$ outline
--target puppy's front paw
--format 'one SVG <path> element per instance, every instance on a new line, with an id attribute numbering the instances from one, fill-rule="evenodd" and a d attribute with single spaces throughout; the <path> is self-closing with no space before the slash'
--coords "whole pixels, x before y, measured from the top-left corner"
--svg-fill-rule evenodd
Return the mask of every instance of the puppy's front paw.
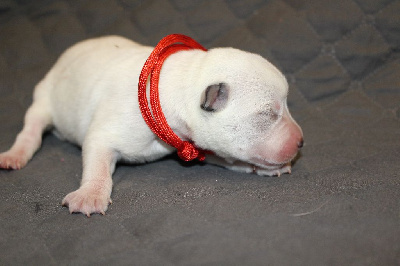
<path id="1" fill-rule="evenodd" d="M 280 168 L 274 169 L 265 169 L 256 167 L 254 170 L 256 174 L 263 176 L 278 176 L 278 178 L 282 174 L 288 173 L 291 174 L 291 165 L 290 163 L 286 165 L 285 165 Z"/>
<path id="2" fill-rule="evenodd" d="M 97 190 L 89 186 L 83 186 L 75 191 L 70 193 L 63 199 L 62 204 L 64 206 L 68 206 L 70 213 L 83 213 L 89 217 L 93 213 L 99 213 L 105 215 L 108 205 L 112 203 L 108 192 L 101 190 Z"/>
<path id="3" fill-rule="evenodd" d="M 19 152 L 14 152 L 12 149 L 8 151 L 0 154 L 0 168 L 7 169 L 11 169 L 18 170 L 25 166 L 26 165 L 28 160 L 25 155 L 23 151 Z"/>

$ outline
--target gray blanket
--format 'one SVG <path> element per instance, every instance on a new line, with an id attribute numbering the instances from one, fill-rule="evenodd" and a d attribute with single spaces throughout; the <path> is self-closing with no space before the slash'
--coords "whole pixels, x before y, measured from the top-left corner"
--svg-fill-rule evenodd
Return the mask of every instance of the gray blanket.
<path id="1" fill-rule="evenodd" d="M 184 164 L 174 155 L 154 163 L 143 165 L 119 165 L 114 175 L 113 203 L 105 216 L 97 215 L 87 218 L 81 214 L 72 215 L 59 203 L 66 194 L 78 188 L 82 171 L 80 149 L 49 134 L 45 135 L 42 147 L 26 167 L 18 171 L 0 170 L 0 265 L 400 265 L 400 253 L 400 1 L 384 0 L 251 0 L 247 1 L 117 0 L 90 1 L 72 0 L 2 0 L 0 7 L 0 151 L 8 149 L 22 126 L 24 114 L 31 102 L 33 88 L 49 69 L 63 50 L 78 41 L 91 37 L 113 34 L 125 36 L 148 45 L 154 45 L 168 33 L 182 33 L 192 37 L 207 47 L 230 46 L 257 53 L 269 59 L 285 73 L 290 84 L 289 109 L 304 131 L 305 145 L 289 176 L 267 177 L 237 173 L 214 166 L 196 163 Z"/>

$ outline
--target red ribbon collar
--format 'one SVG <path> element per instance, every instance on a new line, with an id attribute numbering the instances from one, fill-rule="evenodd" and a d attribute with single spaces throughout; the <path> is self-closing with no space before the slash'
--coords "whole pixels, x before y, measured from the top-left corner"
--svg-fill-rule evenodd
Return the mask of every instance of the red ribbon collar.
<path id="1" fill-rule="evenodd" d="M 191 142 L 181 140 L 173 131 L 168 124 L 162 110 L 159 99 L 158 87 L 160 71 L 163 63 L 168 56 L 179 51 L 194 49 L 200 49 L 206 51 L 206 49 L 190 37 L 178 34 L 173 34 L 165 37 L 158 43 L 146 61 L 143 67 L 139 78 L 138 89 L 138 97 L 140 110 L 145 121 L 151 130 L 161 139 L 166 143 L 176 148 L 178 152 L 178 156 L 185 161 L 190 161 L 197 158 L 202 162 L 205 158 L 205 152 L 202 150 L 194 146 Z M 149 107 L 146 90 L 147 81 L 150 74 L 150 105 Z"/>

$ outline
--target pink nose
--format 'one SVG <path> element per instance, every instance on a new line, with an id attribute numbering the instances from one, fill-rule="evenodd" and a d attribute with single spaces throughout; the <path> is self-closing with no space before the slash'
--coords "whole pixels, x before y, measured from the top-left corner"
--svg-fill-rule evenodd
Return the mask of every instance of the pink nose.
<path id="1" fill-rule="evenodd" d="M 281 164 L 286 163 L 292 160 L 297 154 L 304 144 L 303 133 L 301 129 L 298 124 L 294 121 L 287 110 L 285 110 L 281 121 L 272 129 L 270 133 L 266 139 L 261 139 L 262 141 L 257 143 L 249 150 L 253 156 L 252 160 L 256 161 L 258 160 L 261 164 L 267 162 L 275 164 Z"/>
<path id="2" fill-rule="evenodd" d="M 303 147 L 304 143 L 303 138 L 301 138 L 301 139 L 297 144 L 297 145 L 299 149 Z"/>
<path id="3" fill-rule="evenodd" d="M 295 157 L 299 150 L 299 149 L 303 147 L 304 143 L 302 132 L 299 126 L 295 123 L 288 123 L 289 131 L 290 132 L 288 138 L 278 154 L 277 159 L 282 161 L 286 161 L 290 160 L 294 157 Z"/>

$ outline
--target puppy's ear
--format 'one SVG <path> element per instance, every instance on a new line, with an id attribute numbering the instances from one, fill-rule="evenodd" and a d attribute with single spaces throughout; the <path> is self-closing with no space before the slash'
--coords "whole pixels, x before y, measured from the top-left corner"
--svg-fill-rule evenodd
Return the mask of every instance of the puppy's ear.
<path id="1" fill-rule="evenodd" d="M 214 112 L 222 110 L 225 106 L 228 100 L 229 92 L 229 88 L 227 84 L 223 83 L 218 83 L 220 84 L 216 84 L 208 86 L 203 94 L 201 104 L 201 108 L 206 111 L 210 112 Z"/>

